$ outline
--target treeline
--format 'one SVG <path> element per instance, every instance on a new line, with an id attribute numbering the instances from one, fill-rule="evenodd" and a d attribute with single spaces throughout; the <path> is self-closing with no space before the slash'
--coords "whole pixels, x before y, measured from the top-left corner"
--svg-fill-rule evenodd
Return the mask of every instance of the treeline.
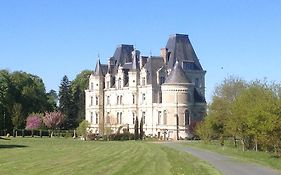
<path id="1" fill-rule="evenodd" d="M 208 114 L 204 121 L 196 127 L 196 131 L 200 138 L 206 141 L 210 141 L 214 139 L 219 139 L 221 144 L 224 145 L 225 139 L 233 138 L 233 143 L 236 147 L 238 140 L 241 144 L 243 150 L 248 149 L 276 152 L 280 155 L 281 151 L 281 84 L 271 83 L 264 81 L 256 81 L 248 82 L 237 77 L 227 77 L 220 85 L 216 87 L 212 100 L 208 107 Z"/>
<path id="2" fill-rule="evenodd" d="M 60 127 L 62 129 L 73 129 L 77 127 L 79 123 L 83 120 L 85 112 L 84 91 L 88 85 L 88 78 L 91 73 L 89 70 L 85 70 L 78 74 L 72 82 L 68 80 L 67 76 L 64 76 L 60 84 L 59 93 L 54 90 L 46 91 L 45 86 L 42 79 L 38 76 L 21 71 L 10 72 L 7 70 L 0 70 L 0 130 L 5 130 L 10 133 L 14 129 L 26 129 L 26 121 L 28 116 L 33 113 L 38 113 L 45 114 L 46 112 L 59 111 L 63 113 L 64 117 L 64 121 Z"/>

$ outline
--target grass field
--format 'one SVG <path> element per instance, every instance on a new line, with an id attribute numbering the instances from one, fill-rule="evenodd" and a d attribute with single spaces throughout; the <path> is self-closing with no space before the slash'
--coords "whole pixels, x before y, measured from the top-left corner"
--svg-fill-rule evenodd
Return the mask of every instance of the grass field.
<path id="1" fill-rule="evenodd" d="M 192 142 L 184 143 L 184 145 L 195 147 L 212 151 L 231 156 L 237 159 L 244 161 L 252 162 L 267 166 L 276 169 L 281 170 L 281 158 L 276 158 L 273 154 L 264 152 L 248 151 L 250 150 L 244 151 L 240 149 L 235 148 L 230 144 L 227 143 L 225 147 L 221 147 L 219 142 L 205 143 L 198 141 L 195 142 Z"/>
<path id="2" fill-rule="evenodd" d="M 80 174 L 95 174 L 99 175 L 116 174 L 142 174 L 149 175 L 158 174 L 162 175 L 175 174 L 203 175 L 214 174 L 219 174 L 214 168 L 204 162 L 193 157 L 186 153 L 176 151 L 166 147 L 161 144 L 136 141 L 116 142 L 108 142 L 84 141 L 60 138 L 12 138 L 9 140 L 0 139 L 0 175 L 34 175 L 55 174 L 59 175 Z"/>

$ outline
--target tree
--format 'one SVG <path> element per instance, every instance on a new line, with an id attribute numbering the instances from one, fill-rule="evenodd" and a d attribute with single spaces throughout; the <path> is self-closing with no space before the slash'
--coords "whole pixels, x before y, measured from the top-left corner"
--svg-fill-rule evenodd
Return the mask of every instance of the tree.
<path id="1" fill-rule="evenodd" d="M 140 129 L 139 136 L 141 140 L 144 138 L 144 134 L 143 127 L 144 123 L 143 118 L 142 116 L 140 123 Z"/>
<path id="2" fill-rule="evenodd" d="M 21 125 L 21 123 L 24 121 L 22 113 L 22 108 L 21 104 L 17 103 L 15 103 L 12 110 L 12 114 L 13 114 L 11 118 L 12 118 L 12 122 L 15 130 L 16 129 Z"/>
<path id="3" fill-rule="evenodd" d="M 76 121 L 77 126 L 85 117 L 85 90 L 88 89 L 89 83 L 89 76 L 91 75 L 92 71 L 90 70 L 83 70 L 82 72 L 77 75 L 75 79 L 71 82 L 71 90 L 73 98 L 73 109 L 74 109 L 73 111 Z"/>
<path id="4" fill-rule="evenodd" d="M 65 116 L 63 127 L 67 129 L 72 129 L 76 127 L 75 122 L 75 117 L 73 113 L 73 107 L 74 107 L 73 103 L 73 99 L 70 87 L 70 81 L 69 81 L 67 76 L 65 75 L 62 80 L 61 83 L 59 93 L 59 108 Z"/>
<path id="5" fill-rule="evenodd" d="M 87 133 L 88 133 L 87 129 L 88 129 L 90 125 L 88 121 L 87 120 L 83 120 L 79 125 L 79 126 L 77 129 L 76 127 L 77 133 L 79 136 L 83 136 L 82 137 L 86 142 L 87 137 Z"/>
<path id="6" fill-rule="evenodd" d="M 138 122 L 138 118 L 137 116 L 135 120 L 134 131 L 134 136 L 135 140 L 138 140 L 139 138 L 139 133 Z"/>
<path id="7" fill-rule="evenodd" d="M 57 94 L 55 90 L 51 89 L 46 95 L 47 95 L 48 107 L 47 111 L 52 111 L 57 110 L 58 95 Z"/>
<path id="8" fill-rule="evenodd" d="M 53 112 L 46 112 L 44 118 L 43 116 L 43 121 L 47 128 L 51 129 L 51 137 L 53 137 L 53 130 L 57 128 L 61 123 L 62 125 L 63 119 L 64 121 L 64 116 L 61 112 L 57 111 Z"/>
<path id="9" fill-rule="evenodd" d="M 41 127 L 42 123 L 42 119 L 43 115 L 42 114 L 34 113 L 32 114 L 31 114 L 27 117 L 26 122 L 26 129 L 31 130 L 32 132 L 32 136 L 33 138 L 33 133 L 34 129 L 37 129 Z"/>
<path id="10" fill-rule="evenodd" d="M 230 76 L 226 78 L 225 78 L 223 82 L 218 86 L 215 89 L 211 104 L 208 106 L 209 110 L 208 109 L 208 114 L 204 122 L 197 129 L 201 128 L 202 129 L 201 130 L 197 132 L 201 138 L 204 138 L 208 140 L 212 138 L 220 139 L 222 147 L 224 144 L 224 137 L 229 134 L 226 127 L 226 123 L 231 116 L 232 114 L 232 105 L 233 103 L 239 95 L 242 90 L 246 88 L 247 84 L 244 80 L 243 80 L 238 77 Z M 236 140 L 234 136 L 233 135 L 235 144 L 236 144 Z M 202 128 L 204 128 L 203 132 Z"/>

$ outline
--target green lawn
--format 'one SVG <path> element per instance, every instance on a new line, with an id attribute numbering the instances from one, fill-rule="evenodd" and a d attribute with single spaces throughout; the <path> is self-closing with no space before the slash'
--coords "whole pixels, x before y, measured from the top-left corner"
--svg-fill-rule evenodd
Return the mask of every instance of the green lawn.
<path id="1" fill-rule="evenodd" d="M 51 174 L 66 175 L 73 174 L 77 175 L 82 174 L 95 174 L 99 175 L 116 174 L 142 174 L 149 175 L 158 174 L 162 175 L 175 174 L 203 175 L 214 174 L 219 174 L 219 172 L 204 162 L 193 157 L 186 153 L 180 152 L 166 147 L 160 144 L 136 141 L 117 142 L 87 141 L 87 142 L 78 140 L 59 138 L 11 138 L 7 140 L 0 139 L 0 175 L 10 175 L 14 174 L 19 175 L 36 175 Z"/>
<path id="2" fill-rule="evenodd" d="M 267 166 L 276 169 L 281 170 L 281 158 L 276 158 L 273 154 L 264 152 L 248 151 L 250 150 L 244 151 L 240 149 L 234 148 L 231 144 L 226 142 L 226 146 L 222 147 L 220 146 L 219 142 L 214 141 L 211 143 L 206 143 L 199 141 L 195 141 L 193 142 L 183 143 L 188 146 L 195 147 L 212 151 L 227 155 L 228 155 L 237 159 L 244 161 L 252 162 Z"/>

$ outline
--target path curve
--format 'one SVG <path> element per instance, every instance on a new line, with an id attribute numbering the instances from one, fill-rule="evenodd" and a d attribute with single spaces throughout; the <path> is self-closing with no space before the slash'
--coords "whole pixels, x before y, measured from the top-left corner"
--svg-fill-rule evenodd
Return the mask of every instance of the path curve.
<path id="1" fill-rule="evenodd" d="M 281 173 L 276 170 L 274 170 L 270 168 L 255 164 L 254 163 L 242 162 L 229 156 L 221 155 L 221 154 L 205 150 L 188 147 L 176 142 L 165 142 L 164 145 L 177 150 L 187 152 L 198 158 L 206 161 L 209 163 L 222 173 L 222 174 L 227 175 L 280 175 Z"/>

